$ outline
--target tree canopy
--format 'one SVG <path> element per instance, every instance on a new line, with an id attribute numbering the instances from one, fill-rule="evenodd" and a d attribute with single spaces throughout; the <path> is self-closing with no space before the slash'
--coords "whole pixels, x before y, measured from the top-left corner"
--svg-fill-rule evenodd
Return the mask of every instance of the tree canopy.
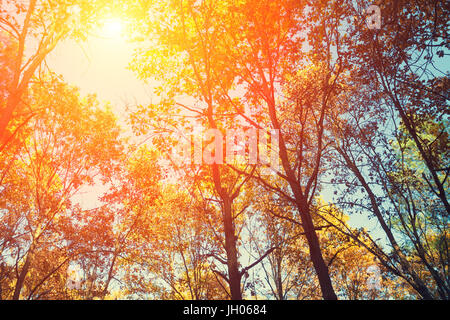
<path id="1" fill-rule="evenodd" d="M 7 0 L 0 2 L 0 299 L 168 299 L 172 300 L 257 299 L 443 299 L 450 299 L 449 248 L 449 67 L 448 4 L 439 0 L 393 1 L 213 0 L 92 1 L 76 0 Z M 153 93 L 144 104 L 132 99 L 110 102 L 82 90 L 51 67 L 52 53 L 67 43 L 78 44 L 116 37 L 134 49 L 127 69 Z M 102 26 L 114 34 L 102 36 Z"/>

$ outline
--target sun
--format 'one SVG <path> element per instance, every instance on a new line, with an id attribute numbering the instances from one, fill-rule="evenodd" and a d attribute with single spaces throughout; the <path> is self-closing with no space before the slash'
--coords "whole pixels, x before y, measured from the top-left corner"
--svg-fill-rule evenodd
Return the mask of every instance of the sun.
<path id="1" fill-rule="evenodd" d="M 116 18 L 110 18 L 112 19 L 105 20 L 101 28 L 100 32 L 102 37 L 113 39 L 115 38 L 116 39 L 121 38 L 123 29 L 123 24 L 121 20 Z"/>

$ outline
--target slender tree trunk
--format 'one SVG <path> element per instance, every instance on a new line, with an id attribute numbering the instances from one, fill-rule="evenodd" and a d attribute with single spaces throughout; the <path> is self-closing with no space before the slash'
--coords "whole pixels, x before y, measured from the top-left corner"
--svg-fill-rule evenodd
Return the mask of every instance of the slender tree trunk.
<path id="1" fill-rule="evenodd" d="M 278 297 L 279 300 L 284 300 L 284 296 L 283 287 L 281 269 L 282 271 L 282 258 L 281 254 L 276 253 L 276 285 Z"/>
<path id="2" fill-rule="evenodd" d="M 433 189 L 433 190 L 438 196 L 442 202 L 447 212 L 447 215 L 450 215 L 450 205 L 446 195 L 446 191 L 444 187 L 444 183 L 440 180 L 436 172 L 436 168 L 434 168 L 433 162 L 431 158 L 430 153 L 425 151 L 423 146 L 420 141 L 417 133 L 411 124 L 409 117 L 405 113 L 398 101 L 394 101 L 396 107 L 409 133 L 412 138 L 430 173 L 435 183 L 435 185 L 439 192 Z"/>
<path id="3" fill-rule="evenodd" d="M 327 300 L 337 300 L 337 297 L 333 288 L 327 265 L 323 258 L 319 242 L 310 213 L 308 201 L 307 197 L 303 195 L 299 182 L 295 174 L 291 168 L 287 150 L 284 139 L 280 132 L 279 147 L 279 154 L 283 168 L 286 174 L 287 179 L 295 199 L 295 204 L 300 214 L 302 224 L 306 237 L 310 253 L 310 257 L 318 278 L 323 298 Z M 274 99 L 268 104 L 269 108 L 269 114 L 274 128 L 280 130 L 280 125 L 276 115 Z"/>
<path id="4" fill-rule="evenodd" d="M 225 236 L 225 249 L 227 257 L 228 280 L 229 282 L 231 297 L 232 300 L 242 300 L 241 285 L 241 273 L 239 270 L 238 258 L 236 244 L 235 228 L 233 222 L 233 215 L 232 208 L 233 198 L 228 194 L 227 190 L 222 187 L 220 170 L 217 163 L 213 163 L 211 166 L 213 179 L 215 188 L 221 199 L 223 204 L 222 212 Z M 217 126 L 213 117 L 213 109 L 211 101 L 213 100 L 209 96 L 206 100 L 208 104 L 207 116 L 210 127 L 217 130 Z"/>
<path id="5" fill-rule="evenodd" d="M 0 146 L 2 146 L 8 139 L 8 133 L 6 129 L 8 124 L 12 118 L 13 113 L 18 104 L 20 100 L 20 96 L 16 93 L 11 95 L 7 102 L 7 104 L 5 108 L 0 115 Z"/>
<path id="6" fill-rule="evenodd" d="M 28 273 L 31 262 L 31 256 L 33 253 L 33 245 L 32 243 L 30 250 L 28 251 L 26 259 L 24 264 L 20 272 L 17 280 L 16 283 L 12 300 L 19 300 L 21 291 L 22 290 L 25 279 Z"/>
<path id="7" fill-rule="evenodd" d="M 237 253 L 236 244 L 235 228 L 234 227 L 232 217 L 232 200 L 225 196 L 223 203 L 223 218 L 225 233 L 225 246 L 227 257 L 227 264 L 229 281 L 231 296 L 231 300 L 242 300 L 241 285 L 241 275 L 239 269 Z"/>
<path id="8" fill-rule="evenodd" d="M 117 250 L 116 252 L 115 250 L 114 255 L 111 264 L 111 265 L 108 272 L 108 276 L 105 284 L 101 294 L 101 299 L 104 300 L 108 292 L 108 288 L 111 281 L 113 277 L 113 274 L 116 261 L 118 254 Z"/>
<path id="9" fill-rule="evenodd" d="M 333 288 L 331 280 L 329 273 L 328 267 L 323 258 L 318 238 L 314 228 L 313 222 L 311 216 L 309 212 L 309 207 L 305 200 L 297 204 L 300 213 L 301 219 L 309 247 L 310 257 L 318 277 L 319 282 L 323 298 L 326 300 L 337 300 L 337 297 Z"/>
<path id="10" fill-rule="evenodd" d="M 415 284 L 414 288 L 424 299 L 428 300 L 433 299 L 433 296 L 422 280 L 414 270 L 403 253 L 395 239 L 394 235 L 385 220 L 377 203 L 376 197 L 371 188 L 356 165 L 344 150 L 338 147 L 337 150 L 345 160 L 348 168 L 352 171 L 367 193 L 371 204 L 372 210 L 386 235 L 393 249 L 393 253 L 396 257 L 405 273 L 411 276 Z M 383 259 L 379 260 L 383 262 Z"/>

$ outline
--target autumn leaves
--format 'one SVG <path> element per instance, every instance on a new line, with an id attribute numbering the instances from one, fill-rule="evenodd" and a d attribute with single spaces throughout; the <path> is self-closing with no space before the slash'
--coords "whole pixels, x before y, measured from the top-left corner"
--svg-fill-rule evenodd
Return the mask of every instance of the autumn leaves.
<path id="1" fill-rule="evenodd" d="M 99 299 L 118 298 L 193 299 L 241 299 L 245 298 L 304 299 L 448 298 L 448 114 L 448 76 L 435 70 L 436 50 L 447 50 L 437 41 L 446 36 L 445 8 L 438 0 L 419 5 L 391 0 L 382 5 L 383 25 L 379 28 L 379 11 L 372 11 L 367 26 L 368 1 L 322 1 L 311 4 L 296 0 L 114 2 L 134 27 L 130 36 L 139 47 L 129 65 L 139 79 L 155 81 L 157 99 L 128 112 L 127 128 L 119 128 L 113 113 L 101 107 L 94 95 L 85 97 L 46 67 L 45 58 L 64 37 L 83 37 L 108 3 L 101 1 L 68 1 L 81 9 L 73 13 L 86 21 L 72 29 L 75 20 L 56 12 L 70 12 L 66 1 L 30 1 L 28 5 L 8 3 L 18 11 L 1 11 L 0 98 L 2 141 L 0 157 L 0 298 L 5 299 Z M 74 195 L 82 196 L 83 187 L 98 186 L 98 207 L 87 209 L 75 202 Z M 348 215 L 360 216 L 358 227 L 349 222 Z M 30 56 L 30 38 L 39 42 Z M 355 16 L 361 24 L 350 23 Z M 158 13 L 148 18 L 147 11 Z"/>

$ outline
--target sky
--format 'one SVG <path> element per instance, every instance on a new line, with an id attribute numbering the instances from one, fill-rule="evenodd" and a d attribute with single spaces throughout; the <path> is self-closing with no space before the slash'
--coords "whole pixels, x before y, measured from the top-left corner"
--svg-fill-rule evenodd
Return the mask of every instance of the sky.
<path id="1" fill-rule="evenodd" d="M 77 42 L 71 39 L 67 39 L 58 45 L 47 57 L 46 62 L 52 71 L 63 76 L 66 82 L 79 88 L 81 95 L 96 94 L 102 105 L 110 104 L 119 124 L 126 129 L 126 105 L 148 104 L 152 99 L 152 89 L 150 85 L 138 80 L 132 71 L 128 69 L 134 49 L 133 45 L 125 40 L 122 34 L 122 27 L 120 21 L 114 19 L 105 22 L 103 27 L 93 31 L 85 42 Z M 97 198 L 107 189 L 99 185 L 92 187 L 84 187 L 72 200 L 86 209 L 92 209 L 102 204 Z"/>
<path id="2" fill-rule="evenodd" d="M 48 58 L 47 63 L 54 72 L 61 74 L 68 83 L 78 86 L 83 94 L 95 93 L 101 101 L 109 101 L 112 105 L 113 109 L 117 116 L 124 116 L 125 107 L 126 103 L 139 104 L 145 104 L 151 101 L 152 93 L 151 86 L 137 79 L 132 71 L 127 68 L 132 56 L 134 48 L 132 44 L 126 41 L 122 34 L 120 21 L 112 20 L 106 22 L 104 27 L 96 31 L 84 42 L 78 42 L 68 39 L 58 45 Z"/>

